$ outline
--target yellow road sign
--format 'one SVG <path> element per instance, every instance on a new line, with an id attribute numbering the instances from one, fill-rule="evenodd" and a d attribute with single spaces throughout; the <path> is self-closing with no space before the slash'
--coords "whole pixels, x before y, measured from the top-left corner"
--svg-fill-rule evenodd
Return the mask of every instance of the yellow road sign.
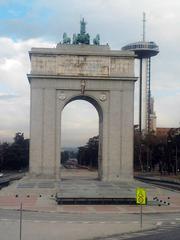
<path id="1" fill-rule="evenodd" d="M 136 203 L 141 205 L 145 205 L 146 203 L 146 193 L 145 189 L 141 188 L 137 188 L 136 191 Z"/>

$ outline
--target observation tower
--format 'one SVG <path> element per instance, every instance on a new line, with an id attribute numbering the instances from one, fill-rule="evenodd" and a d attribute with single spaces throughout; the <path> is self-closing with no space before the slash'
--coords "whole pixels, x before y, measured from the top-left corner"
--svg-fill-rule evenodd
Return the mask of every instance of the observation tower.
<path id="1" fill-rule="evenodd" d="M 154 114 L 151 105 L 151 57 L 156 56 L 159 52 L 159 48 L 157 44 L 155 42 L 151 41 L 146 41 L 145 38 L 145 24 L 146 20 L 145 13 L 143 13 L 143 37 L 142 41 L 140 41 L 126 45 L 126 46 L 122 47 L 122 50 L 134 51 L 136 55 L 136 58 L 140 60 L 139 77 L 140 80 L 139 85 L 139 130 L 141 134 L 142 130 L 145 133 L 149 133 L 151 129 L 151 116 L 153 117 Z"/>

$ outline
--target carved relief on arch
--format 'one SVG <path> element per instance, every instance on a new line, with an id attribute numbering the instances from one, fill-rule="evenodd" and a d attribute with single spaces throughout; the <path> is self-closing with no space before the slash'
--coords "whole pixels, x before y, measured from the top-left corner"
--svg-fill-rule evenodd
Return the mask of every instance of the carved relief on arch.
<path id="1" fill-rule="evenodd" d="M 100 101 L 106 101 L 107 99 L 107 98 L 106 94 L 102 93 L 99 97 Z"/>
<path id="2" fill-rule="evenodd" d="M 66 98 L 67 97 L 65 93 L 63 93 L 63 92 L 59 94 L 58 97 L 59 100 L 64 101 Z"/>

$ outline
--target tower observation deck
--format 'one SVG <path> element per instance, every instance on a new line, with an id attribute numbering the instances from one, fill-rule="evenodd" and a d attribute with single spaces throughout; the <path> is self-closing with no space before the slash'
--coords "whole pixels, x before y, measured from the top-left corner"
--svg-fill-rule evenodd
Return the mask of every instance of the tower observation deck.
<path id="1" fill-rule="evenodd" d="M 138 59 L 145 58 L 149 58 L 154 56 L 158 54 L 159 53 L 159 49 L 158 45 L 154 42 L 150 41 L 150 42 L 143 41 L 139 41 L 139 42 L 132 43 L 127 45 L 123 47 L 122 46 L 122 50 L 127 50 L 134 51 L 136 55 L 136 56 Z"/>
<path id="2" fill-rule="evenodd" d="M 155 42 L 151 41 L 146 41 L 145 38 L 145 24 L 146 20 L 145 17 L 145 13 L 143 13 L 143 40 L 125 45 L 122 49 L 122 50 L 127 51 L 132 51 L 136 54 L 136 58 L 140 60 L 140 64 L 139 89 L 139 129 L 140 133 L 143 129 L 143 132 L 148 133 L 152 130 L 150 128 L 151 124 L 151 106 L 150 108 L 151 102 L 151 57 L 156 56 L 159 52 L 159 48 L 157 44 Z"/>

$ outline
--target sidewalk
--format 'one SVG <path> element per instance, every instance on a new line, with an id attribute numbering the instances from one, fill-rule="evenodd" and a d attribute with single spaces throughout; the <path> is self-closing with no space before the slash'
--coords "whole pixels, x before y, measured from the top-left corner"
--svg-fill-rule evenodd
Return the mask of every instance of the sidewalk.
<path id="1" fill-rule="evenodd" d="M 83 240 L 102 239 L 109 236 L 110 240 L 111 238 L 116 235 L 116 237 L 122 234 L 126 233 L 141 232 L 139 223 L 134 223 L 129 226 L 129 224 L 119 223 L 78 223 L 73 223 L 51 222 L 52 223 L 46 222 L 41 222 L 23 221 L 22 232 L 22 239 L 31 240 L 60 240 L 58 239 L 67 240 Z M 0 227 L 1 236 L 3 237 L 3 240 L 8 240 L 12 239 L 15 240 L 19 240 L 19 223 L 14 221 L 10 222 L 1 222 Z M 155 229 L 158 227 L 151 224 L 143 224 L 143 231 L 148 230 Z"/>
<path id="2" fill-rule="evenodd" d="M 0 194 L 0 209 L 19 209 L 21 201 L 22 202 L 24 210 L 39 211 L 51 212 L 74 213 L 94 213 L 98 212 L 103 213 L 139 213 L 139 206 L 127 205 L 57 205 L 55 199 L 55 195 L 59 189 L 59 182 L 52 180 L 39 180 L 29 179 L 26 177 L 18 181 L 13 182 L 12 184 L 5 188 L 1 189 Z M 135 187 L 143 187 L 146 189 L 148 198 L 148 206 L 143 206 L 143 210 L 145 213 L 172 212 L 180 212 L 180 193 L 175 191 L 170 191 L 137 181 L 131 185 L 126 185 L 121 183 L 120 187 L 118 183 L 114 184 L 98 182 L 98 186 L 95 181 L 91 181 L 85 182 L 77 181 L 77 186 L 75 181 L 71 182 L 65 181 L 65 185 L 61 185 L 61 190 L 67 194 L 77 191 L 77 193 L 82 194 L 84 188 L 90 193 L 92 190 L 95 192 L 107 194 L 109 193 L 104 193 L 104 189 L 108 189 L 110 195 L 113 191 L 117 194 L 126 195 L 135 197 Z M 156 198 L 159 200 L 152 200 Z"/>
<path id="3" fill-rule="evenodd" d="M 0 209 L 10 209 L 19 210 L 21 202 L 23 205 L 23 210 L 43 212 L 52 212 L 72 214 L 80 213 L 82 217 L 88 214 L 93 214 L 95 220 L 98 213 L 99 215 L 108 213 L 121 214 L 140 214 L 140 207 L 131 205 L 57 205 L 55 198 L 56 193 L 58 192 L 63 195 L 85 196 L 88 194 L 94 196 L 118 196 L 135 197 L 135 193 L 136 187 L 142 187 L 146 189 L 148 198 L 148 205 L 143 207 L 143 213 L 180 213 L 180 193 L 175 191 L 170 191 L 148 184 L 139 181 L 135 181 L 131 183 L 116 183 L 102 182 L 95 180 L 92 172 L 92 179 L 88 179 L 85 174 L 82 176 L 79 172 L 77 177 L 73 179 L 70 173 L 67 177 L 62 180 L 64 181 L 57 181 L 49 179 L 32 179 L 27 176 L 17 181 L 12 182 L 9 186 L 0 190 Z M 103 221 L 103 220 L 75 222 L 70 217 L 70 221 L 62 221 L 30 220 L 23 220 L 22 237 L 27 240 L 50 240 L 48 239 L 56 240 L 60 239 L 67 240 L 71 239 L 76 240 L 87 240 L 95 238 L 101 238 L 113 235 L 120 235 L 126 233 L 141 231 L 139 220 L 135 221 L 131 218 L 127 224 L 122 221 Z M 0 219 L 0 231 L 2 234 L 4 240 L 14 239 L 15 240 L 19 240 L 19 221 L 15 221 L 10 219 Z M 157 228 L 158 227 L 157 223 L 149 223 L 145 222 L 143 225 L 143 231 Z"/>

